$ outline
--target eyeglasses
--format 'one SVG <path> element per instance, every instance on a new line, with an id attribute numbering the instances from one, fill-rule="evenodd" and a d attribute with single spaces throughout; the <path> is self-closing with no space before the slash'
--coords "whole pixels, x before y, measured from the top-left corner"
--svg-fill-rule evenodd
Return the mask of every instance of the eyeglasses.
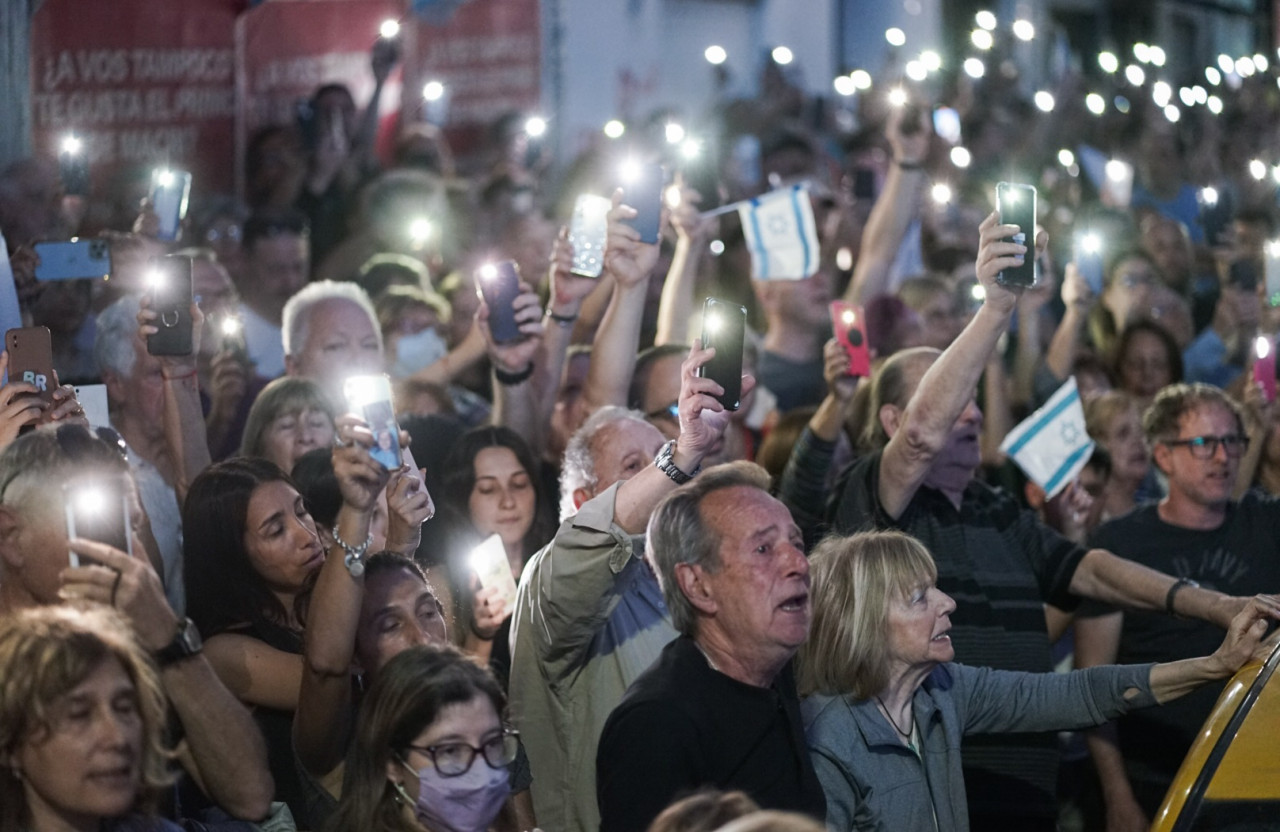
<path id="1" fill-rule="evenodd" d="M 1169 447 L 1184 446 L 1188 448 L 1193 458 L 1201 460 L 1212 459 L 1216 454 L 1220 444 L 1229 458 L 1240 458 L 1248 444 L 1248 437 L 1243 435 L 1227 435 L 1225 436 L 1200 436 L 1179 440 L 1166 440 L 1162 443 Z"/>
<path id="2" fill-rule="evenodd" d="M 677 401 L 657 410 L 652 411 L 645 414 L 647 419 L 669 418 L 678 421 L 679 417 L 679 402 Z"/>
<path id="3" fill-rule="evenodd" d="M 519 744 L 517 731 L 507 729 L 503 733 L 488 740 L 479 748 L 463 743 L 448 743 L 425 747 L 409 745 L 406 749 L 416 751 L 429 757 L 441 777 L 455 777 L 463 775 L 470 770 L 477 756 L 482 756 L 491 768 L 498 769 L 510 765 L 516 758 Z"/>

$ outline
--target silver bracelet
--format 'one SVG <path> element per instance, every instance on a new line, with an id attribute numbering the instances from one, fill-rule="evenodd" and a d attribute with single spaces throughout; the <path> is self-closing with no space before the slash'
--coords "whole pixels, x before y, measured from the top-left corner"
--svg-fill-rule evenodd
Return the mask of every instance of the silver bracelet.
<path id="1" fill-rule="evenodd" d="M 344 564 L 352 577 L 358 578 L 362 576 L 365 570 L 363 559 L 373 541 L 372 531 L 361 546 L 353 546 L 345 542 L 339 537 L 335 528 L 333 534 L 333 540 L 345 551 Z"/>

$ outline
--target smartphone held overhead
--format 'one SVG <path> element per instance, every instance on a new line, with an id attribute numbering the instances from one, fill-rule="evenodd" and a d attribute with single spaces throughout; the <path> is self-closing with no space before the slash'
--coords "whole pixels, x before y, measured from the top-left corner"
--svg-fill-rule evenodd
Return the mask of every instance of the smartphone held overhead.
<path id="1" fill-rule="evenodd" d="M 1001 284 L 1012 286 L 1030 287 L 1034 285 L 1037 277 L 1035 244 L 1037 190 L 1032 185 L 1001 182 L 996 187 L 996 199 L 1000 225 L 1016 225 L 1019 230 L 1008 240 L 1027 247 L 1022 264 L 1002 270 L 996 278 Z"/>
<path id="2" fill-rule="evenodd" d="M 488 308 L 488 325 L 494 341 L 500 345 L 521 339 L 519 324 L 515 318 L 514 302 L 520 291 L 520 277 L 518 265 L 512 259 L 481 265 L 474 274 L 477 292 Z"/>
<path id="3" fill-rule="evenodd" d="M 842 301 L 833 301 L 830 307 L 833 331 L 838 342 L 849 356 L 850 364 L 847 375 L 854 377 L 870 377 L 870 353 L 867 339 L 865 314 L 862 307 Z"/>
<path id="4" fill-rule="evenodd" d="M 624 222 L 639 233 L 641 242 L 656 243 L 659 238 L 665 170 L 659 165 L 628 161 L 621 168 L 621 186 L 623 190 L 623 203 L 636 210 L 638 215 Z"/>
<path id="5" fill-rule="evenodd" d="M 395 416 L 390 379 L 385 375 L 363 375 L 348 377 L 344 384 L 344 393 L 349 409 L 358 415 L 366 422 L 374 437 L 374 444 L 370 451 L 372 457 L 390 471 L 399 470 L 402 462 L 398 423 Z"/>
<path id="6" fill-rule="evenodd" d="M 703 309 L 702 348 L 715 348 L 715 355 L 698 370 L 698 376 L 712 379 L 724 389 L 723 394 L 715 397 L 727 410 L 736 411 L 741 405 L 743 360 L 747 312 L 744 306 L 712 298 L 706 298 Z"/>
<path id="7" fill-rule="evenodd" d="M 1104 287 L 1104 260 L 1103 241 L 1100 234 L 1091 230 L 1085 230 L 1076 233 L 1073 243 L 1073 258 L 1076 268 L 1095 296 L 1101 295 Z"/>
<path id="8" fill-rule="evenodd" d="M 580 194 L 576 199 L 568 231 L 568 239 L 573 251 L 572 274 L 595 278 L 602 274 L 608 224 L 607 215 L 611 207 L 611 201 L 607 198 L 590 194 Z"/>
<path id="9" fill-rule="evenodd" d="M 152 356 L 187 356 L 193 353 L 193 320 L 191 316 L 193 301 L 192 260 L 187 257 L 171 255 L 152 259 L 146 278 L 151 305 L 157 316 L 154 324 L 159 331 L 147 337 L 147 349 Z"/>
<path id="10" fill-rule="evenodd" d="M 8 372 L 9 380 L 32 384 L 36 389 L 36 394 L 47 404 L 52 404 L 57 382 L 53 364 L 51 333 L 47 327 L 36 326 L 7 330 L 5 338 L 5 348 L 9 356 Z"/>
<path id="11" fill-rule="evenodd" d="M 182 221 L 186 216 L 190 195 L 192 176 L 189 172 L 162 167 L 152 171 L 150 192 L 149 197 L 152 210 L 158 218 L 159 222 L 157 237 L 162 240 L 173 241 L 178 238 Z"/>
<path id="12" fill-rule="evenodd" d="M 127 495 L 132 491 L 124 476 L 96 476 L 65 483 L 62 488 L 67 535 L 67 539 L 79 538 L 104 544 L 129 555 L 133 555 L 130 517 Z M 85 566 L 96 562 L 75 552 L 68 552 L 71 567 Z"/>

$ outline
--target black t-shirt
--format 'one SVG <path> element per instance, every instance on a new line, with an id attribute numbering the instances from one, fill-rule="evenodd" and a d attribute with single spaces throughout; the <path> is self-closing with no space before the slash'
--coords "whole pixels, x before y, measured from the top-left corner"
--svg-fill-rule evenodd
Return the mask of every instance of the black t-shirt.
<path id="1" fill-rule="evenodd" d="M 1005 492 L 973 480 L 965 490 L 959 511 L 941 491 L 922 485 L 897 520 L 889 517 L 879 502 L 878 486 L 883 450 L 857 460 L 844 476 L 829 513 L 832 526 L 841 534 L 873 529 L 901 529 L 921 541 L 933 555 L 938 571 L 937 587 L 957 601 L 950 634 L 958 663 L 1029 672 L 1048 672 L 1053 669 L 1043 603 L 1072 610 L 1079 602 L 1069 589 L 1073 574 L 1086 550 L 1055 533 Z M 1045 818 L 1056 816 L 1057 744 L 1053 734 L 1002 734 L 966 736 L 962 754 L 970 813 Z"/>
<path id="2" fill-rule="evenodd" d="M 1250 493 L 1237 503 L 1229 504 L 1224 522 L 1216 529 L 1203 531 L 1175 526 L 1160 520 L 1157 504 L 1143 506 L 1098 528 L 1092 541 L 1096 546 L 1175 577 L 1192 579 L 1203 587 L 1237 597 L 1280 591 L 1280 499 Z M 1131 778 L 1167 787 L 1226 682 L 1209 683 L 1177 701 L 1125 715 L 1118 721 L 1119 741 Z M 1219 627 L 1202 621 L 1181 619 L 1158 612 L 1125 611 L 1117 663 L 1165 662 L 1209 655 L 1221 644 L 1224 634 Z M 1092 601 L 1081 607 L 1082 617 L 1114 612 L 1113 608 Z"/>
<path id="3" fill-rule="evenodd" d="M 768 689 L 745 684 L 712 669 L 692 638 L 681 636 L 667 645 L 656 662 L 635 681 L 605 723 L 597 753 L 597 791 L 601 815 L 601 832 L 644 832 L 656 816 L 671 803 L 702 787 L 745 792 L 763 808 L 802 812 L 820 820 L 825 819 L 825 799 L 811 762 L 799 713 L 799 703 L 790 663 Z"/>

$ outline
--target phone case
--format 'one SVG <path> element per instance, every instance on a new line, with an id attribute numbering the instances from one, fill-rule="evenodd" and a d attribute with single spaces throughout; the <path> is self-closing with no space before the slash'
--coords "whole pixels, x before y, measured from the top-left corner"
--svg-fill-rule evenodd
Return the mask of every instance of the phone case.
<path id="1" fill-rule="evenodd" d="M 607 232 L 607 214 L 611 207 L 611 201 L 606 198 L 589 194 L 581 194 L 576 199 L 569 227 L 568 238 L 573 248 L 571 273 L 592 278 L 599 277 L 602 271 Z"/>
<path id="2" fill-rule="evenodd" d="M 193 348 L 193 323 L 190 311 L 193 297 L 192 268 L 191 259 L 183 257 L 169 256 L 153 260 L 152 267 L 158 271 L 160 278 L 151 290 L 152 306 L 158 317 L 155 323 L 159 330 L 156 334 L 148 336 L 147 347 L 149 353 L 158 356 L 180 356 L 191 355 Z"/>
<path id="3" fill-rule="evenodd" d="M 38 326 L 7 330 L 5 338 L 5 347 L 9 354 L 8 372 L 10 381 L 19 381 L 32 384 L 38 389 L 40 398 L 52 404 L 52 394 L 57 385 L 52 356 L 51 335 L 48 327 Z"/>
<path id="4" fill-rule="evenodd" d="M 478 292 L 488 307 L 489 313 L 489 327 L 495 342 L 500 344 L 509 343 L 520 339 L 519 326 L 515 319 L 514 301 L 519 293 L 519 269 L 514 261 L 508 260 L 482 266 L 477 270 L 475 279 Z"/>
<path id="5" fill-rule="evenodd" d="M 1034 186 L 1002 182 L 997 185 L 997 207 L 1001 224 L 1019 225 L 1020 232 L 1012 237 L 1011 241 L 1027 246 L 1028 250 L 1021 266 L 1003 270 L 997 277 L 999 282 L 1006 285 L 1030 287 L 1036 283 L 1035 231 L 1036 223 L 1036 191 Z"/>
<path id="6" fill-rule="evenodd" d="M 128 507 L 125 497 L 129 490 L 121 477 L 106 477 L 67 483 L 62 486 L 68 540 L 77 537 L 102 543 L 132 556 L 131 526 Z M 97 562 L 69 551 L 71 567 L 89 565 Z"/>
<path id="7" fill-rule="evenodd" d="M 79 279 L 106 279 L 111 273 L 111 262 L 109 246 L 105 239 L 73 239 L 68 241 L 37 242 L 33 247 L 39 258 L 35 272 L 36 280 L 49 281 Z"/>
<path id="8" fill-rule="evenodd" d="M 150 198 L 153 210 L 159 218 L 159 228 L 157 236 L 160 240 L 173 241 L 178 238 L 181 221 L 186 215 L 191 187 L 192 175 L 188 172 L 161 168 L 152 171 Z"/>
<path id="9" fill-rule="evenodd" d="M 641 241 L 647 243 L 656 243 L 659 239 L 662 199 L 662 191 L 665 180 L 665 171 L 660 165 L 652 164 L 640 165 L 640 170 L 634 181 L 623 186 L 623 202 L 637 211 L 637 216 L 624 222 L 639 233 Z"/>
<path id="10" fill-rule="evenodd" d="M 509 609 L 514 608 L 517 595 L 517 586 L 500 536 L 494 533 L 471 552 L 471 565 L 483 589 L 497 588 L 500 599 L 506 602 Z"/>
<path id="11" fill-rule="evenodd" d="M 347 379 L 344 385 L 344 392 L 349 408 L 363 418 L 374 435 L 374 445 L 370 451 L 371 456 L 390 471 L 400 469 L 402 457 L 399 441 L 399 428 L 395 416 L 390 379 L 384 375 L 354 376 Z"/>
<path id="12" fill-rule="evenodd" d="M 747 312 L 745 307 L 708 297 L 704 304 L 702 338 L 703 348 L 712 347 L 716 348 L 716 355 L 699 369 L 699 376 L 715 380 L 724 390 L 724 394 L 715 398 L 728 410 L 735 411 L 740 408 L 742 367 Z"/>
<path id="13" fill-rule="evenodd" d="M 862 307 L 842 301 L 836 301 L 831 304 L 831 315 L 834 335 L 850 358 L 849 376 L 866 378 L 870 376 L 870 356 L 865 327 L 865 317 Z"/>
<path id="14" fill-rule="evenodd" d="M 1100 245 L 1091 246 L 1085 241 L 1086 234 L 1076 234 L 1073 243 L 1073 260 L 1077 269 L 1095 296 L 1100 296 L 1104 288 L 1104 269 L 1103 252 Z"/>

